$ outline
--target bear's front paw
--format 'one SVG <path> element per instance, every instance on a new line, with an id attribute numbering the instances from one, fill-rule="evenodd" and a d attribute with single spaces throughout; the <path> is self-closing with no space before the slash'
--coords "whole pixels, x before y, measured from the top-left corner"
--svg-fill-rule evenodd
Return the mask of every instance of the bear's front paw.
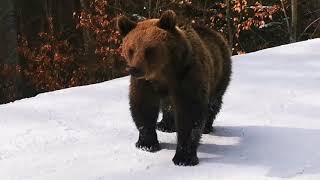
<path id="1" fill-rule="evenodd" d="M 135 145 L 136 145 L 136 147 L 144 151 L 153 152 L 159 151 L 161 149 L 160 146 L 159 142 L 151 143 L 146 143 L 139 140 Z"/>
<path id="2" fill-rule="evenodd" d="M 182 166 L 194 166 L 198 164 L 199 162 L 198 157 L 195 155 L 178 154 L 176 154 L 172 160 L 173 161 L 175 165 Z"/>

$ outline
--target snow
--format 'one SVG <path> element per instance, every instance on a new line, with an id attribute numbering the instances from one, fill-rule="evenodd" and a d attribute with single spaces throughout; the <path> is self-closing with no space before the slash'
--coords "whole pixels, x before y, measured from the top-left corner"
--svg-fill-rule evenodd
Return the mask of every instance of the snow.
<path id="1" fill-rule="evenodd" d="M 193 167 L 180 167 L 174 166 L 171 160 L 175 153 L 176 135 L 158 132 L 162 150 L 155 153 L 150 153 L 138 150 L 134 145 L 137 139 L 137 132 L 131 119 L 128 103 L 128 77 L 98 84 L 61 90 L 53 92 L 41 94 L 35 97 L 0 106 L 0 180 L 56 180 L 60 179 L 91 180 L 112 180 L 145 179 L 161 180 L 168 179 L 199 180 L 212 179 L 223 180 L 244 179 L 267 180 L 289 179 L 298 180 L 320 180 L 320 174 L 320 48 L 320 38 L 294 44 L 268 49 L 254 53 L 233 57 L 233 75 L 231 84 L 224 99 L 224 106 L 215 123 L 216 133 L 203 136 L 199 150 L 200 165 Z"/>

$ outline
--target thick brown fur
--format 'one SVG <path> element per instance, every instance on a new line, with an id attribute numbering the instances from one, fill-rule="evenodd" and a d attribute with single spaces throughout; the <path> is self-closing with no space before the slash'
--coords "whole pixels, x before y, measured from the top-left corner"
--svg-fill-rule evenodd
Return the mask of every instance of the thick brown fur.
<path id="1" fill-rule="evenodd" d="M 139 148 L 150 151 L 156 151 L 160 149 L 159 143 L 157 138 L 156 127 L 160 130 L 169 132 L 176 131 L 178 139 L 176 153 L 172 161 L 177 165 L 198 165 L 197 150 L 198 144 L 202 133 L 209 133 L 212 129 L 212 123 L 221 107 L 222 101 L 222 97 L 225 92 L 230 80 L 231 72 L 231 56 L 227 44 L 221 35 L 211 30 L 204 27 L 187 25 L 183 27 L 177 27 L 175 13 L 172 11 L 165 11 L 160 19 L 152 19 L 143 21 L 138 23 L 134 23 L 125 17 L 118 18 L 118 28 L 124 37 L 123 42 L 123 55 L 128 63 L 128 69 L 131 75 L 130 93 L 129 95 L 131 115 L 139 131 L 139 139 L 136 145 Z M 161 122 L 157 124 L 158 115 L 161 108 L 163 112 L 163 118 Z"/>

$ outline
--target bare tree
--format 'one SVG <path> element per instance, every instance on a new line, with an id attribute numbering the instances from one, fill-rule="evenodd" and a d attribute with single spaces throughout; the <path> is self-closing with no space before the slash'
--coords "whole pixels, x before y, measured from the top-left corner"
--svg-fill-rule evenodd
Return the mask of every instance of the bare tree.
<path id="1" fill-rule="evenodd" d="M 291 18 L 292 16 L 291 25 L 292 29 L 291 34 L 292 32 L 291 37 L 291 42 L 296 42 L 297 40 L 298 23 L 298 0 L 291 0 L 291 9 L 292 13 Z"/>
<path id="2" fill-rule="evenodd" d="M 91 34 L 88 30 L 84 29 L 82 31 L 83 35 L 83 39 L 84 53 L 87 55 L 95 54 L 94 53 L 94 41 Z M 86 0 L 80 0 L 81 8 L 86 11 L 89 11 L 89 2 Z"/>
<path id="3" fill-rule="evenodd" d="M 9 65 L 15 66 L 20 65 L 19 57 L 17 51 L 17 26 L 15 10 L 14 5 L 14 1 L 10 0 L 1 0 L 0 3 L 0 64 Z M 13 77 L 16 88 L 14 89 L 18 90 L 20 86 L 21 82 L 21 77 L 20 72 L 16 71 L 15 73 L 15 77 Z M 17 92 L 13 94 L 18 94 Z"/>
<path id="4" fill-rule="evenodd" d="M 204 8 L 203 14 L 203 18 L 205 18 L 207 14 L 207 12 L 208 0 L 204 0 L 204 4 L 203 8 L 204 6 L 203 10 Z"/>
<path id="5" fill-rule="evenodd" d="M 301 26 L 301 33 L 299 34 L 299 38 L 300 40 L 303 36 L 307 36 L 309 38 L 320 37 L 320 1 L 318 0 L 309 0 L 307 4 L 308 8 L 308 12 L 304 15 L 307 16 L 312 17 L 308 20 L 311 21 L 307 23 L 301 22 L 303 23 Z"/>
<path id="6" fill-rule="evenodd" d="M 151 18 L 152 12 L 152 0 L 149 0 L 148 3 L 148 11 L 149 9 L 148 13 L 148 17 Z"/>
<path id="7" fill-rule="evenodd" d="M 225 2 L 227 6 L 226 13 L 227 22 L 228 30 L 228 39 L 230 48 L 232 51 L 233 43 L 233 32 L 231 22 L 231 13 L 230 0 L 226 0 L 226 2 Z"/>
<path id="8" fill-rule="evenodd" d="M 115 0 L 114 5 L 116 8 L 119 8 L 120 4 L 119 0 Z M 82 1 L 84 0 L 80 0 Z"/>
<path id="9" fill-rule="evenodd" d="M 0 32 L 3 36 L 5 38 L 1 40 L 1 47 L 2 51 L 0 51 L 5 53 L 3 56 L 3 61 L 4 63 L 15 64 L 19 64 L 18 55 L 16 50 L 17 48 L 17 35 L 15 10 L 14 9 L 13 1 L 9 0 L 1 0 L 0 3 Z"/>
<path id="10" fill-rule="evenodd" d="M 160 11 L 160 0 L 158 0 L 156 1 L 155 10 L 155 16 L 158 16 Z"/>
<path id="11" fill-rule="evenodd" d="M 286 10 L 285 3 L 284 5 L 284 0 L 279 0 L 281 1 L 282 9 L 283 12 L 285 17 L 287 27 L 288 33 L 290 36 L 291 38 L 292 33 L 291 32 L 291 28 L 288 16 Z"/>

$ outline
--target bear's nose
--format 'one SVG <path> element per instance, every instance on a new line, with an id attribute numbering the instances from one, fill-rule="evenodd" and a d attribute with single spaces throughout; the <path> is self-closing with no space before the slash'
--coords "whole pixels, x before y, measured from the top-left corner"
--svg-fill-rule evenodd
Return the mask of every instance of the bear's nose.
<path id="1" fill-rule="evenodd" d="M 138 68 L 133 67 L 129 67 L 129 69 L 128 70 L 130 75 L 134 77 L 140 77 L 144 76 L 144 74 L 143 70 L 142 70 Z"/>

